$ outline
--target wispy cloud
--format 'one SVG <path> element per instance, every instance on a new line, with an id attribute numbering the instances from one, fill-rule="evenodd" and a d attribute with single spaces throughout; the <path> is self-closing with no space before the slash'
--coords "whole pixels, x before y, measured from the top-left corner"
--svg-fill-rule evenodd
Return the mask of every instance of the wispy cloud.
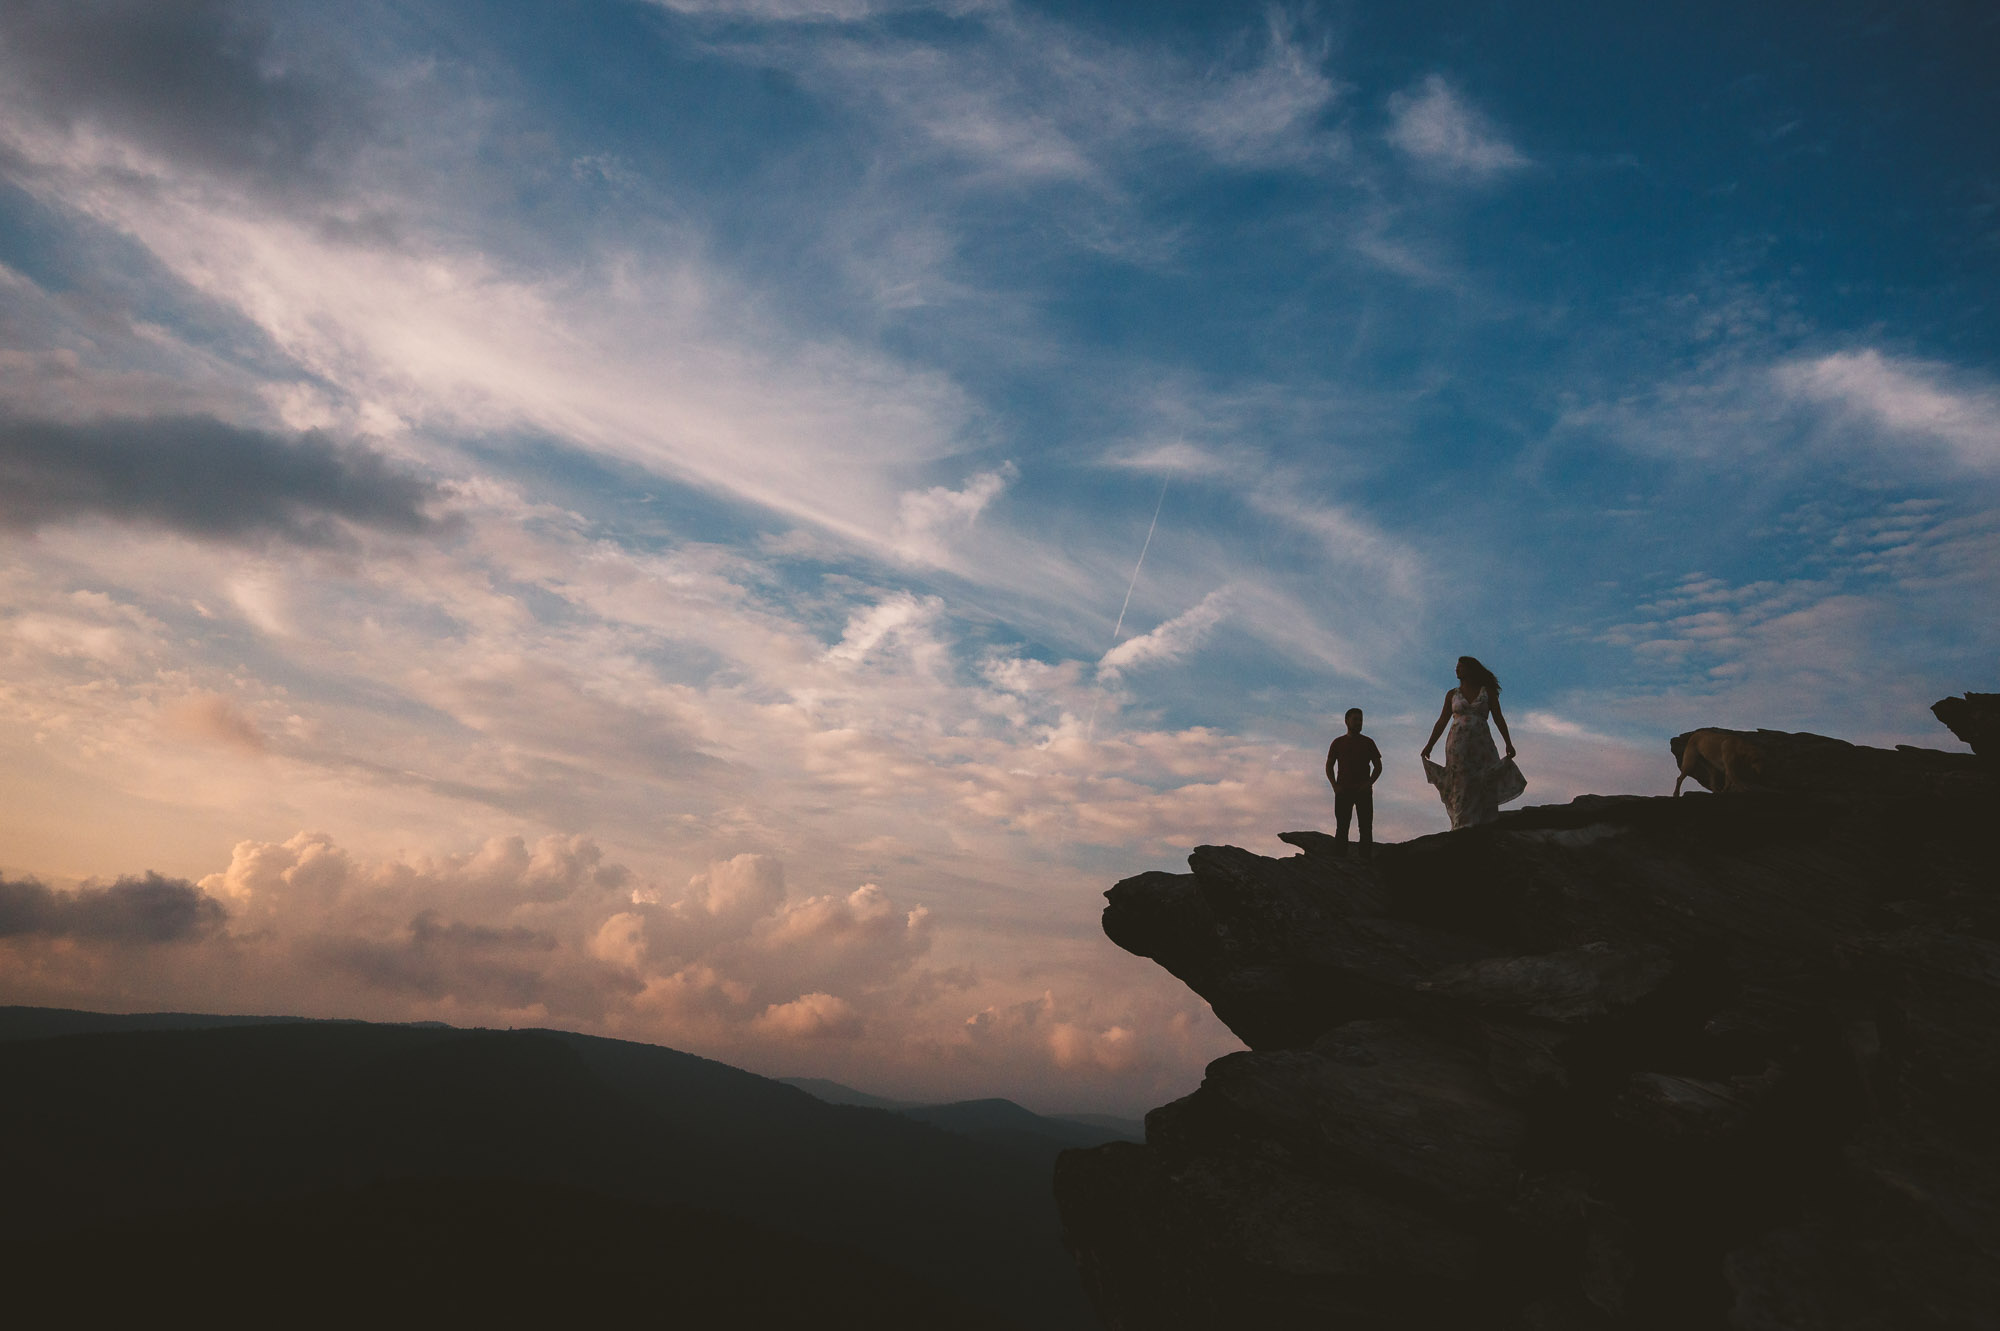
<path id="1" fill-rule="evenodd" d="M 1791 361 L 1776 367 L 1771 374 L 1780 393 L 1793 400 L 1829 409 L 1838 416 L 1896 441 L 1942 445 L 1962 466 L 1982 470 L 2000 469 L 2000 388 L 1941 363 L 1887 357 L 1873 348 Z"/>
<path id="2" fill-rule="evenodd" d="M 650 0 L 666 9 L 691 16 L 727 18 L 760 22 L 839 23 L 860 21 L 886 14 L 925 11 L 954 15 L 970 14 L 1003 7 L 1006 0 Z"/>
<path id="3" fill-rule="evenodd" d="M 1178 660 L 1197 648 L 1223 619 L 1229 609 L 1229 589 L 1221 588 L 1211 592 L 1195 605 L 1144 634 L 1126 640 L 1107 651 L 1098 663 L 1099 678 L 1113 681 L 1135 667 Z"/>
<path id="4" fill-rule="evenodd" d="M 1165 49 L 1116 43 L 1012 5 L 966 7 L 979 39 L 871 34 L 866 42 L 815 35 L 803 42 L 780 29 L 767 40 L 741 39 L 730 48 L 742 58 L 790 67 L 822 93 L 882 116 L 894 136 L 918 141 L 980 173 L 989 185 L 1075 182 L 1114 194 L 1131 184 L 1124 162 L 1131 150 L 1149 143 L 1174 143 L 1231 166 L 1308 165 L 1340 157 L 1344 141 L 1320 120 L 1339 95 L 1336 83 L 1321 69 L 1329 48 L 1274 14 L 1256 55 L 1201 62 Z"/>
<path id="5" fill-rule="evenodd" d="M 959 490 L 941 486 L 902 494 L 893 539 L 894 548 L 906 558 L 940 565 L 950 562 L 950 540 L 955 533 L 970 527 L 1018 473 L 1009 463 L 998 470 L 980 473 L 970 478 Z"/>
<path id="6" fill-rule="evenodd" d="M 1471 179 L 1484 179 L 1527 165 L 1529 160 L 1483 115 L 1475 109 L 1439 74 L 1431 74 L 1414 89 L 1393 94 L 1387 102 L 1392 124 L 1386 134 L 1389 142 L 1425 167 Z"/>
<path id="7" fill-rule="evenodd" d="M 1776 353 L 1762 337 L 1744 343 L 1725 340 L 1691 369 L 1617 400 L 1577 404 L 1563 413 L 1562 429 L 1601 432 L 1644 452 L 1705 464 L 1757 455 L 1807 454 L 1824 458 L 1871 459 L 1905 475 L 2000 470 L 2000 392 L 1986 376 L 1948 363 L 1892 357 L 1874 349 L 1803 355 Z"/>

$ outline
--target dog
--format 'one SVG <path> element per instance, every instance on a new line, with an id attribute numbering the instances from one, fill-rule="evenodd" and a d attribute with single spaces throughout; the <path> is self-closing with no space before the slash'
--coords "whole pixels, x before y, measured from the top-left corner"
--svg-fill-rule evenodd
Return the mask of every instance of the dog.
<path id="1" fill-rule="evenodd" d="M 1738 789 L 1764 776 L 1764 757 L 1760 748 L 1746 736 L 1723 729 L 1703 728 L 1690 732 L 1680 753 L 1679 775 L 1672 794 L 1679 797 L 1684 782 L 1691 776 L 1717 793 Z"/>

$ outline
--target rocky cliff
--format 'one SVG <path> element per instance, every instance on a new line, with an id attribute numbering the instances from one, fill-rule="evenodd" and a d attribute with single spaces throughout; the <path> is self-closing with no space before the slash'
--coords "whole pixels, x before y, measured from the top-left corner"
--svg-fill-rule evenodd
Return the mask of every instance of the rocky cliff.
<path id="1" fill-rule="evenodd" d="M 1960 697 L 1943 699 L 1933 705 L 1932 711 L 1940 721 L 1987 762 L 1989 772 L 2000 768 L 2000 694 L 1970 692 Z"/>
<path id="2" fill-rule="evenodd" d="M 1148 1115 L 1146 1142 L 1065 1153 L 1055 1179 L 1069 1242 L 1106 1327 L 1833 1328 L 1995 1327 L 2000 1305 L 2000 880 L 1991 836 L 2000 788 L 1972 755 L 1860 749 L 1821 737 L 1752 732 L 1770 756 L 1765 790 L 1674 798 L 1594 797 L 1506 814 L 1496 824 L 1378 847 L 1372 861 L 1344 856 L 1319 832 L 1283 835 L 1301 853 L 1280 860 L 1229 847 L 1197 848 L 1187 874 L 1143 873 L 1108 891 L 1103 928 L 1119 946 L 1156 961 L 1199 992 L 1249 1048 L 1211 1063 L 1199 1090 Z"/>

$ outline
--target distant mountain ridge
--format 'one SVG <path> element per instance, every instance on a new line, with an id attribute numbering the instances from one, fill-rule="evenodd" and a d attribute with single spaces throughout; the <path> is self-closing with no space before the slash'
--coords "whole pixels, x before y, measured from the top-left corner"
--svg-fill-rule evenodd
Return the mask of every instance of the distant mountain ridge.
<path id="1" fill-rule="evenodd" d="M 111 1014 L 72 1009 L 19 1006 L 0 1006 L 0 1042 L 68 1035 L 125 1032 L 202 1029 L 309 1022 L 314 1019 L 285 1016 L 236 1016 L 172 1012 Z"/>
<path id="2" fill-rule="evenodd" d="M 1112 1141 L 1144 1141 L 1143 1123 L 1110 1115 L 1084 1114 L 1040 1115 L 1002 1097 L 932 1104 L 883 1098 L 830 1080 L 815 1078 L 780 1078 L 783 1083 L 803 1090 L 828 1103 L 883 1109 L 950 1131 L 982 1139 L 1045 1138 L 1066 1147 L 1088 1147 Z"/>
<path id="3" fill-rule="evenodd" d="M 667 1310 L 675 1283 L 726 1293 L 728 1269 L 778 1294 L 844 1262 L 855 1278 L 829 1284 L 815 1325 L 1084 1327 L 1091 1325 L 1073 1267 L 1062 1246 L 1049 1182 L 1055 1147 L 1029 1152 L 879 1110 L 828 1104 L 796 1088 L 675 1050 L 568 1033 L 162 1014 L 124 1016 L 7 1007 L 0 1015 L 0 1262 L 13 1290 L 34 1292 L 174 1251 L 196 1260 L 185 1235 L 212 1234 L 220 1251 L 282 1233 L 300 1236 L 280 1257 L 316 1287 L 366 1285 L 383 1259 L 370 1235 L 414 1206 L 436 1216 L 440 1262 L 408 1268 L 391 1285 L 431 1297 L 452 1270 L 490 1270 L 529 1306 L 540 1293 L 587 1286 L 622 1222 L 592 1219 L 594 1207 L 661 1235 L 703 1230 L 703 1214 L 758 1251 L 659 1255 Z M 540 1197 L 603 1241 L 533 1249 L 529 1236 L 547 1233 Z M 471 1251 L 459 1217 L 477 1215 L 512 1261 L 453 1267 Z"/>

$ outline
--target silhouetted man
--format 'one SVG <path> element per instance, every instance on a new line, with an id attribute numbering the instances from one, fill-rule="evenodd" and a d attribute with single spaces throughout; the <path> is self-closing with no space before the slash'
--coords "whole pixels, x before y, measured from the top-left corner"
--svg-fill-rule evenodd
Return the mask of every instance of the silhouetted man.
<path id="1" fill-rule="evenodd" d="M 1358 814 L 1359 838 L 1364 855 L 1372 855 L 1372 787 L 1384 768 L 1376 743 L 1362 733 L 1363 714 L 1360 708 L 1351 708 L 1345 714 L 1347 733 L 1336 738 L 1330 745 L 1326 762 L 1326 775 L 1335 792 L 1336 842 L 1345 847 L 1351 815 Z"/>

